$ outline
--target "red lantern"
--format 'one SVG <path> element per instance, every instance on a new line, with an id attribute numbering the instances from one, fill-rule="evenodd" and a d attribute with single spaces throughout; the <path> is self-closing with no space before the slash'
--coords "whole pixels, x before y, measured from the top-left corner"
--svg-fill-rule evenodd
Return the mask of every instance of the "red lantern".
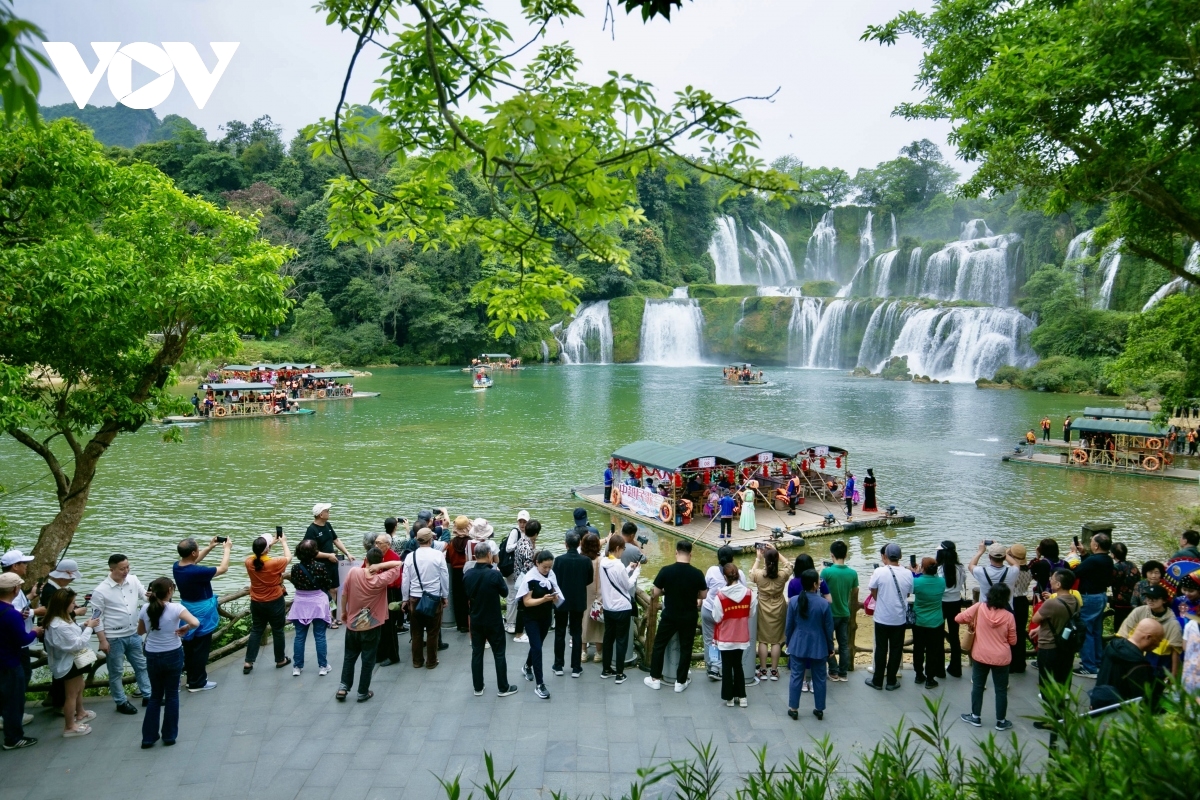
<path id="1" fill-rule="evenodd" d="M 826 459 L 825 457 L 821 457 L 819 461 L 819 464 L 821 469 L 825 469 L 826 467 Z"/>
<path id="2" fill-rule="evenodd" d="M 742 467 L 742 477 L 744 481 L 750 477 L 751 471 L 749 467 Z"/>
<path id="3" fill-rule="evenodd" d="M 676 473 L 674 476 L 674 484 L 676 488 L 683 488 L 683 479 L 681 473 Z"/>
<path id="4" fill-rule="evenodd" d="M 808 470 L 808 459 L 802 459 L 800 466 L 802 473 Z"/>
<path id="5" fill-rule="evenodd" d="M 735 473 L 734 469 L 730 468 L 726 470 L 726 477 L 728 482 L 732 484 L 735 478 Z"/>
<path id="6" fill-rule="evenodd" d="M 641 480 L 643 474 L 643 470 L 640 465 L 636 465 L 632 467 L 631 473 L 636 479 Z"/>
<path id="7" fill-rule="evenodd" d="M 703 474 L 703 483 L 707 485 L 711 483 L 711 470 L 705 470 Z"/>
<path id="8" fill-rule="evenodd" d="M 835 463 L 836 468 L 841 468 L 842 464 L 842 459 L 841 457 L 837 457 Z"/>
<path id="9" fill-rule="evenodd" d="M 781 473 L 784 477 L 789 475 L 789 468 L 787 463 L 783 462 L 781 465 Z"/>

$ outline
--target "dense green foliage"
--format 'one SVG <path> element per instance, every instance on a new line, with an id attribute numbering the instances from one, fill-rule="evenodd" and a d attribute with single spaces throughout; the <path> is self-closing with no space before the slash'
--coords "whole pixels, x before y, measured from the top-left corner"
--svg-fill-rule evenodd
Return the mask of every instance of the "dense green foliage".
<path id="1" fill-rule="evenodd" d="M 1163 397 L 1165 408 L 1184 406 L 1200 395 L 1200 299 L 1192 295 L 1175 295 L 1165 299 L 1146 313 L 1136 316 L 1131 322 L 1125 351 L 1106 368 L 1106 375 L 1117 391 L 1130 391 Z"/>

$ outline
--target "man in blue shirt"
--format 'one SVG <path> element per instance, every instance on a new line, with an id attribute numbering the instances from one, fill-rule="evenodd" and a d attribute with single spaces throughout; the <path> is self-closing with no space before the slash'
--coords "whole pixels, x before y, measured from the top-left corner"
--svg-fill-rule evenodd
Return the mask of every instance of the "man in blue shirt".
<path id="1" fill-rule="evenodd" d="M 26 657 L 23 649 L 36 639 L 36 633 L 28 628 L 24 617 L 12 604 L 21 588 L 21 578 L 15 572 L 7 572 L 0 576 L 0 708 L 4 723 L 4 750 L 23 748 L 36 744 L 38 739 L 24 736 L 23 730 L 26 682 L 25 663 Z"/>
<path id="2" fill-rule="evenodd" d="M 732 523 L 736 502 L 727 488 L 718 502 L 719 507 L 720 527 L 719 539 L 732 539 Z"/>
<path id="3" fill-rule="evenodd" d="M 611 465 L 604 470 L 604 503 L 610 503 L 614 477 Z"/>
<path id="4" fill-rule="evenodd" d="M 852 519 L 853 503 L 853 497 L 855 489 L 855 479 L 852 473 L 848 473 L 846 482 L 844 487 L 843 494 L 846 506 L 846 513 L 847 519 Z"/>

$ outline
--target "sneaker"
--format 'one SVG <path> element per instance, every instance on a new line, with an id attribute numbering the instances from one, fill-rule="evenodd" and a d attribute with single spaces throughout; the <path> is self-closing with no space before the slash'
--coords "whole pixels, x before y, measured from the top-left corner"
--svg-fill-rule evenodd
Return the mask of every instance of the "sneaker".
<path id="1" fill-rule="evenodd" d="M 509 634 L 515 634 L 515 625 L 511 624 L 505 624 L 505 631 Z"/>
<path id="2" fill-rule="evenodd" d="M 302 667 L 293 667 L 292 674 L 293 677 L 297 677 L 301 676 L 302 671 Z"/>
<path id="3" fill-rule="evenodd" d="M 532 669 L 530 665 L 526 665 L 522 667 L 522 674 L 525 679 L 531 683 L 534 679 L 534 674 Z"/>
<path id="4" fill-rule="evenodd" d="M 675 685 L 674 690 L 677 693 L 681 693 L 687 689 L 690 685 L 692 681 L 689 679 L 681 683 L 677 682 Z"/>
<path id="5" fill-rule="evenodd" d="M 661 680 L 654 679 L 653 677 L 648 676 L 644 678 L 644 684 L 650 688 L 656 690 L 661 690 Z"/>
<path id="6" fill-rule="evenodd" d="M 528 643 L 528 637 L 525 633 L 518 636 L 515 636 L 513 641 L 517 643 Z"/>
<path id="7" fill-rule="evenodd" d="M 579 678 L 583 676 L 583 671 L 580 667 L 579 669 L 573 669 L 571 673 L 571 678 Z"/>
<path id="8" fill-rule="evenodd" d="M 747 698 L 743 697 L 739 699 L 739 703 L 740 707 L 744 708 L 748 707 L 748 702 Z"/>
<path id="9" fill-rule="evenodd" d="M 485 693 L 483 689 L 477 689 L 479 690 L 474 690 L 474 696 L 479 697 L 477 696 L 481 696 Z"/>
<path id="10" fill-rule="evenodd" d="M 733 698 L 729 700 L 724 704 L 728 707 L 735 707 L 736 702 Z"/>
<path id="11" fill-rule="evenodd" d="M 623 673 L 619 673 L 615 675 L 615 684 L 621 684 L 627 680 L 627 676 Z"/>
<path id="12" fill-rule="evenodd" d="M 559 676 L 564 675 L 564 669 L 561 667 L 552 667 L 552 671 L 554 675 Z"/>
<path id="13" fill-rule="evenodd" d="M 722 679 L 721 674 L 710 671 L 706 673 L 710 681 L 721 681 Z"/>
<path id="14" fill-rule="evenodd" d="M 807 692 L 811 693 L 813 690 L 811 679 L 805 679 L 802 686 L 802 692 Z"/>
<path id="15" fill-rule="evenodd" d="M 995 726 L 995 730 L 998 731 L 1003 732 L 1011 730 L 1014 727 L 1012 722 L 1005 719 L 1006 720 L 998 720 Z"/>
<path id="16" fill-rule="evenodd" d="M 517 687 L 511 684 L 508 688 L 498 691 L 497 694 L 498 697 L 505 697 L 513 695 L 517 693 Z"/>
<path id="17" fill-rule="evenodd" d="M 873 679 L 867 678 L 865 681 L 866 685 L 876 690 L 882 690 L 883 687 L 874 683 Z"/>
<path id="18" fill-rule="evenodd" d="M 3 750 L 12 750 L 30 747 L 37 744 L 38 739 L 33 737 L 23 737 L 13 744 L 4 744 L 2 747 Z"/>
<path id="19" fill-rule="evenodd" d="M 772 681 L 779 681 L 779 673 L 778 669 L 771 669 L 768 677 Z"/>
<path id="20" fill-rule="evenodd" d="M 924 684 L 925 689 L 933 689 L 939 686 L 938 680 L 930 678 Z"/>
<path id="21" fill-rule="evenodd" d="M 1083 678 L 1094 679 L 1097 677 L 1097 673 L 1086 669 L 1082 665 L 1072 670 L 1073 675 Z"/>
<path id="22" fill-rule="evenodd" d="M 329 665 L 319 667 L 318 674 L 320 676 L 325 676 L 329 674 L 332 668 Z"/>
<path id="23" fill-rule="evenodd" d="M 603 679 L 613 678 L 616 673 L 606 668 L 602 670 L 600 677 Z"/>
<path id="24" fill-rule="evenodd" d="M 964 713 L 959 716 L 961 720 L 977 728 L 982 727 L 982 722 L 980 717 L 969 713 Z"/>
<path id="25" fill-rule="evenodd" d="M 217 683 L 213 681 L 207 681 L 205 685 L 198 687 L 188 687 L 188 693 L 194 693 L 211 690 L 217 688 Z"/>
<path id="26" fill-rule="evenodd" d="M 547 688 L 544 684 L 538 684 L 535 688 L 535 695 L 542 699 L 550 699 L 550 694 Z"/>

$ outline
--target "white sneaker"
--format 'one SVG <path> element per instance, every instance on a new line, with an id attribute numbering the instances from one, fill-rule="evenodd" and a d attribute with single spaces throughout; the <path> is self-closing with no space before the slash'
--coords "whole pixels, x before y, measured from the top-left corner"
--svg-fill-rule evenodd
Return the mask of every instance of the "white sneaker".
<path id="1" fill-rule="evenodd" d="M 527 634 L 522 634 L 518 636 L 515 636 L 513 641 L 517 643 L 528 643 L 529 640 Z"/>
<path id="2" fill-rule="evenodd" d="M 33 715 L 28 713 L 24 713 L 22 719 L 22 725 L 28 725 L 32 723 L 34 719 Z M 4 724 L 3 719 L 0 719 L 0 730 L 4 730 Z"/>
<path id="3" fill-rule="evenodd" d="M 653 678 L 649 676 L 644 678 L 644 684 L 650 688 L 656 690 L 661 690 L 661 681 Z"/>
<path id="4" fill-rule="evenodd" d="M 691 679 L 689 679 L 681 683 L 677 682 L 674 687 L 674 691 L 677 693 L 681 693 L 686 690 L 691 683 Z"/>
<path id="5" fill-rule="evenodd" d="M 813 691 L 811 679 L 805 679 L 802 686 L 802 692 L 806 692 L 810 693 Z"/>
<path id="6" fill-rule="evenodd" d="M 747 698 L 743 697 L 739 699 L 739 703 L 740 707 L 744 708 L 748 707 L 748 702 Z"/>
<path id="7" fill-rule="evenodd" d="M 292 671 L 292 676 L 297 677 L 301 676 L 302 671 L 300 667 L 294 667 Z"/>
<path id="8" fill-rule="evenodd" d="M 505 629 L 508 634 L 515 634 L 515 625 L 511 624 L 506 624 Z"/>
<path id="9" fill-rule="evenodd" d="M 206 691 L 214 689 L 217 687 L 217 683 L 213 681 L 208 681 L 204 686 L 195 688 L 191 688 L 189 687 L 187 691 L 190 693 L 194 693 Z"/>
<path id="10" fill-rule="evenodd" d="M 328 675 L 331 670 L 331 666 L 324 666 L 319 668 L 318 675 L 320 676 L 324 676 Z"/>
<path id="11" fill-rule="evenodd" d="M 736 702 L 733 698 L 729 700 L 724 704 L 728 707 L 735 707 Z"/>

